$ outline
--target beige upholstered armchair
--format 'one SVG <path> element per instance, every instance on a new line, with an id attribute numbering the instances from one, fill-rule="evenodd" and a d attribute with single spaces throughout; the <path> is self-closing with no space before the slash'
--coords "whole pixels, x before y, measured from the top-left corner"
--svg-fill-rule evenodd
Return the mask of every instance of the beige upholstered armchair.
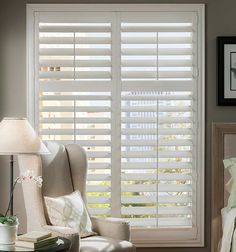
<path id="1" fill-rule="evenodd" d="M 94 231 L 100 235 L 86 238 L 80 239 L 78 232 L 70 228 L 66 227 L 53 226 L 51 225 L 45 210 L 43 196 L 55 197 L 69 194 L 76 190 L 79 190 L 85 202 L 86 202 L 85 192 L 86 188 L 87 160 L 85 152 L 79 145 L 73 144 L 64 146 L 53 142 L 47 142 L 46 144 L 51 153 L 51 154 L 40 157 L 38 156 L 19 156 L 18 159 L 20 171 L 21 172 L 28 170 L 34 170 L 35 175 L 42 175 L 43 179 L 43 185 L 41 189 L 34 183 L 22 183 L 27 217 L 27 231 L 38 230 L 49 230 L 57 235 L 68 238 L 72 241 L 72 246 L 70 251 L 77 252 L 126 252 L 135 251 L 135 247 L 129 242 L 130 236 L 130 228 L 128 223 L 122 219 L 114 218 L 107 218 L 91 217 Z"/>

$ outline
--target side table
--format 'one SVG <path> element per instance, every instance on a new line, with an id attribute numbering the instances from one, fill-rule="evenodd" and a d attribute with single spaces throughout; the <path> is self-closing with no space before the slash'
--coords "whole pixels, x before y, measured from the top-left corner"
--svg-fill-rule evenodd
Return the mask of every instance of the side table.
<path id="1" fill-rule="evenodd" d="M 58 240 L 59 241 L 55 244 L 42 247 L 34 250 L 34 249 L 27 248 L 17 247 L 14 245 L 0 245 L 0 252 L 6 252 L 17 251 L 26 252 L 31 251 L 38 252 L 65 252 L 70 249 L 71 245 L 71 241 L 65 238 L 59 237 Z"/>

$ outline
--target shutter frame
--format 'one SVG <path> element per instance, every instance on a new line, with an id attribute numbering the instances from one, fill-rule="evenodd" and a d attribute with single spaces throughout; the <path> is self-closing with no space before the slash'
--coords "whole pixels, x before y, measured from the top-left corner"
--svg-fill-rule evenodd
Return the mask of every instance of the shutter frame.
<path id="1" fill-rule="evenodd" d="M 186 10 L 188 11 L 194 9 L 193 13 L 199 13 L 197 14 L 201 17 L 199 18 L 198 16 L 198 22 L 200 19 L 199 25 L 198 32 L 202 32 L 204 30 L 203 26 L 203 22 L 204 18 L 203 17 L 204 13 L 204 9 L 203 5 L 191 5 L 191 7 L 187 5 L 183 5 L 180 9 L 185 8 L 184 6 L 186 6 Z M 52 13 L 55 8 L 55 4 L 52 8 L 52 6 L 46 6 L 46 8 L 44 9 L 45 8 L 39 9 L 42 7 L 36 6 L 37 7 L 27 8 L 31 10 L 27 12 L 29 17 L 31 13 L 31 18 L 33 18 L 32 11 L 30 14 L 30 11 L 37 9 L 37 11 L 42 11 L 42 13 L 45 9 L 51 8 Z M 188 244 L 202 244 L 202 235 L 199 236 L 199 232 L 197 236 L 199 238 L 195 239 L 195 238 Z M 146 246 L 144 241 L 142 241 L 141 237 L 140 237 L 136 235 L 137 233 L 135 232 L 132 233 L 136 234 L 132 237 L 136 237 L 133 239 L 136 239 L 140 241 L 136 244 L 139 244 L 139 246 Z M 33 116 L 31 116 L 35 113 L 32 113 L 32 108 L 29 109 L 31 110 L 28 109 L 31 120 L 35 126 L 36 130 L 37 128 L 37 123 L 32 121 Z M 201 79 L 203 82 L 203 70 L 201 69 L 198 71 L 200 72 L 198 80 L 199 79 Z M 167 9 L 171 7 L 172 8 L 172 6 L 165 5 L 161 5 L 160 9 L 158 10 L 162 10 L 166 8 L 168 8 Z M 199 36 L 198 41 L 201 45 L 201 42 L 203 45 L 202 33 L 199 34 L 202 36 Z M 202 105 L 200 106 L 199 105 L 201 113 L 200 116 L 201 118 L 202 116 L 203 114 L 204 116 L 204 112 L 202 108 L 200 107 L 205 107 Z M 133 7 L 132 5 L 128 5 L 130 6 L 121 7 L 121 9 L 124 8 L 123 10 L 127 8 L 126 7 L 131 10 Z M 77 7 L 77 5 L 72 7 L 72 5 L 68 6 L 67 6 L 65 10 L 69 10 L 69 9 Z M 200 56 L 201 56 L 199 61 L 203 63 L 202 58 L 204 54 L 200 52 Z M 110 7 L 107 9 L 111 8 L 111 9 L 115 8 L 115 9 L 120 7 L 113 5 L 112 8 Z M 46 15 L 50 20 L 51 18 L 50 13 L 47 13 Z M 199 137 L 198 143 L 199 142 L 200 142 L 200 146 L 202 141 L 203 142 L 202 138 Z M 27 23 L 29 30 L 32 29 L 32 26 Z M 173 9 L 177 9 L 181 6 L 177 6 L 173 5 L 174 7 Z M 137 9 L 140 8 L 141 11 L 143 7 L 144 6 L 138 6 Z M 200 200 L 204 199 L 202 192 L 201 197 L 197 197 L 202 199 Z M 149 245 L 152 246 L 155 244 L 154 240 L 156 239 L 153 239 L 153 243 Z M 33 89 L 32 87 L 31 90 L 28 90 L 28 93 L 31 93 Z M 101 7 L 100 9 L 98 5 L 98 12 L 101 12 Z M 82 90 L 86 90 L 86 86 L 82 87 Z M 32 79 L 32 75 L 28 74 L 30 76 L 27 78 Z M 176 242 L 174 241 L 172 241 L 175 245 L 176 247 Z M 91 7 L 85 7 L 87 10 Z M 32 104 L 32 102 L 28 102 L 28 104 Z M 164 242 L 161 246 L 165 246 Z M 81 9 L 82 11 L 84 8 L 83 6 Z M 152 90 L 151 85 L 149 89 Z M 204 120 L 201 120 L 200 124 L 202 124 L 202 121 Z M 203 177 L 202 173 L 201 175 L 201 179 Z M 152 8 L 149 10 L 153 10 L 153 5 Z M 109 89 L 107 84 L 107 90 Z M 204 136 L 204 134 L 201 134 L 201 136 Z M 204 232 L 200 232 L 201 235 Z M 181 243 L 185 245 L 186 243 Z M 199 202 L 199 199 L 196 200 Z M 196 237 L 194 234 L 193 237 Z M 28 47 L 31 48 L 32 51 L 32 47 Z M 32 64 L 30 64 L 31 66 L 32 68 Z M 200 223 L 198 220 L 198 224 Z M 59 8 L 60 10 L 60 7 L 56 7 Z M 41 13 L 40 16 L 42 16 Z M 99 90 L 99 88 L 96 89 Z M 163 240 L 165 240 L 164 237 Z M 160 4 L 158 7 L 159 8 Z M 204 89 L 203 92 L 204 94 Z"/>

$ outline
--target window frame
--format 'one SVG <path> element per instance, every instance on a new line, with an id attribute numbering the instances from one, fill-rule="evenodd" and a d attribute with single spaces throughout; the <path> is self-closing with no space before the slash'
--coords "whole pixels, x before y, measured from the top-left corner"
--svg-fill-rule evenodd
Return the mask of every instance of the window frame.
<path id="1" fill-rule="evenodd" d="M 204 196 L 205 192 L 204 187 L 205 181 L 204 177 L 205 155 L 205 19 L 205 4 L 117 4 L 96 4 L 92 5 L 88 4 L 27 4 L 27 56 L 27 116 L 33 127 L 37 130 L 37 121 L 35 117 L 37 95 L 38 93 L 37 87 L 34 85 L 36 78 L 35 66 L 37 66 L 36 58 L 35 41 L 37 41 L 34 21 L 35 19 L 35 13 L 47 11 L 58 12 L 62 11 L 73 12 L 93 11 L 98 12 L 110 12 L 114 11 L 131 12 L 138 12 L 173 11 L 181 11 L 195 12 L 197 17 L 197 49 L 198 71 L 196 72 L 198 85 L 197 87 L 198 97 L 197 105 L 198 111 L 198 119 L 197 129 L 199 133 L 197 138 L 198 146 L 198 158 L 197 156 L 199 166 L 197 172 L 198 182 L 197 180 L 196 202 L 196 220 L 197 226 L 190 229 L 186 228 L 176 229 L 172 228 L 148 229 L 133 229 L 131 232 L 131 238 L 137 247 L 204 247 L 204 223 L 205 219 L 204 214 Z"/>

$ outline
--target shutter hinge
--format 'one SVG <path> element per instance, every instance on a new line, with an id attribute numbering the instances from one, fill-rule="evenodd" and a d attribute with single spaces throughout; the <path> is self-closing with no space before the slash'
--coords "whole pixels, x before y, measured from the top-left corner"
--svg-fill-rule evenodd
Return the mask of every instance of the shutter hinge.
<path id="1" fill-rule="evenodd" d="M 195 77 L 199 77 L 199 69 L 197 68 L 195 68 L 195 74 L 194 75 Z"/>
<path id="2" fill-rule="evenodd" d="M 196 18 L 196 25 L 200 24 L 199 23 L 199 16 L 197 12 L 196 16 L 195 20 Z"/>

